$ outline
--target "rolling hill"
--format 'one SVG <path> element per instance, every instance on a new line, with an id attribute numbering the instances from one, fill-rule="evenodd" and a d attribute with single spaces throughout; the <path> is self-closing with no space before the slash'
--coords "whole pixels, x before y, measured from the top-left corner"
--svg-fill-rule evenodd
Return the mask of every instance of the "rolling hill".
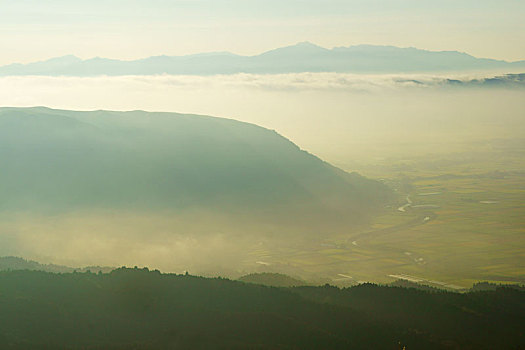
<path id="1" fill-rule="evenodd" d="M 56 273 L 88 272 L 98 273 L 98 271 L 108 273 L 115 269 L 112 267 L 90 266 L 79 268 L 75 268 L 66 266 L 51 264 L 42 264 L 36 261 L 28 260 L 18 257 L 10 256 L 5 257 L 0 257 L 0 271 L 14 271 L 18 270 L 41 271 Z"/>
<path id="2" fill-rule="evenodd" d="M 309 284 L 304 281 L 284 274 L 276 273 L 253 273 L 246 275 L 242 276 L 237 280 L 246 283 L 250 283 L 268 286 L 273 287 L 288 287 L 305 286 Z"/>
<path id="3" fill-rule="evenodd" d="M 365 218 L 388 199 L 390 192 L 385 186 L 354 173 L 343 172 L 300 148 L 274 131 L 238 121 L 213 117 L 167 113 L 93 111 L 81 112 L 35 108 L 0 108 L 0 162 L 3 166 L 0 175 L 0 211 L 29 211 L 55 213 L 92 209 L 167 210 L 197 210 L 227 213 L 239 216 L 255 216 L 271 221 L 310 222 L 322 225 L 358 222 Z"/>

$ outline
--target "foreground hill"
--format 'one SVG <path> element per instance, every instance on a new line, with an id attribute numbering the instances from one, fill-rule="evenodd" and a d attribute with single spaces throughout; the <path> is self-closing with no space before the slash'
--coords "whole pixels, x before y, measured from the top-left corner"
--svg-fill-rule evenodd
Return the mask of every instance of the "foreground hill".
<path id="1" fill-rule="evenodd" d="M 80 349 L 166 349 L 170 348 L 199 349 L 396 349 L 404 346 L 408 349 L 428 349 L 455 348 L 472 349 L 521 348 L 525 343 L 523 328 L 525 309 L 525 293 L 517 290 L 500 288 L 495 291 L 458 294 L 445 292 L 433 293 L 410 289 L 364 285 L 343 290 L 333 287 L 304 287 L 288 289 L 271 288 L 222 279 L 209 279 L 185 275 L 167 275 L 142 269 L 122 269 L 106 274 L 77 273 L 62 274 L 28 271 L 0 272 L 0 343 L 4 349 L 52 349 L 57 348 Z"/>
<path id="2" fill-rule="evenodd" d="M 430 51 L 413 48 L 401 48 L 390 46 L 363 45 L 328 49 L 306 42 L 292 46 L 280 48 L 254 56 L 242 56 L 223 52 L 182 56 L 159 56 L 130 61 L 124 61 L 99 57 L 85 60 L 72 56 L 57 57 L 46 61 L 24 64 L 16 64 L 0 67 L 0 76 L 21 75 L 33 75 L 88 76 L 107 75 L 111 76 L 132 75 L 173 74 L 200 75 L 227 74 L 243 73 L 274 74 L 308 72 L 398 73 L 407 72 L 457 71 L 466 70 L 501 69 L 518 69 L 525 68 L 525 61 L 511 62 L 491 59 L 477 58 L 467 54 L 455 51 Z"/>
<path id="3" fill-rule="evenodd" d="M 90 111 L 80 112 L 35 108 L 0 108 L 0 161 L 2 168 L 0 175 L 0 211 L 38 211 L 59 212 L 98 208 L 106 209 L 123 208 L 136 210 L 189 209 L 258 215 L 273 220 L 295 221 L 299 214 L 303 220 L 356 221 L 385 202 L 389 192 L 383 185 L 357 175 L 344 172 L 304 151 L 274 131 L 232 120 L 202 116 L 166 113 Z"/>

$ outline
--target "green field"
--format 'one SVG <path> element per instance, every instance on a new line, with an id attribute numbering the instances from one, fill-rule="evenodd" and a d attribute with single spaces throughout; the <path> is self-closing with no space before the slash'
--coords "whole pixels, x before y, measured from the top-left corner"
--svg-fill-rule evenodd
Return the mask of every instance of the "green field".
<path id="1" fill-rule="evenodd" d="M 478 281 L 489 281 L 499 283 L 525 283 L 525 152 L 522 143 L 514 140 L 480 150 L 464 150 L 460 152 L 436 155 L 385 159 L 381 163 L 365 164 L 359 171 L 388 183 L 398 194 L 398 202 L 385 207 L 384 212 L 368 225 L 348 232 L 335 232 L 329 237 L 320 237 L 318 241 L 290 242 L 277 245 L 269 243 L 252 251 L 245 267 L 253 266 L 253 261 L 259 262 L 258 270 L 283 272 L 312 281 L 342 285 L 350 285 L 361 281 L 390 282 L 400 278 L 450 289 L 466 288 Z M 407 195 L 412 204 L 402 207 L 407 203 Z"/>

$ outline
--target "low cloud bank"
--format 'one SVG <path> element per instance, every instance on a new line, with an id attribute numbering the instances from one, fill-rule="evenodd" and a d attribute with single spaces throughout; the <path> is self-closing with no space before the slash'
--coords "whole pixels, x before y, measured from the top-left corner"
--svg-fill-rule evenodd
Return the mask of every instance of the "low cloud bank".
<path id="1" fill-rule="evenodd" d="M 270 74 L 266 75 L 252 74 L 243 74 L 204 76 L 163 75 L 141 76 L 125 76 L 111 77 L 107 76 L 89 77 L 58 77 L 36 76 L 0 77 L 0 93 L 3 98 L 4 105 L 9 102 L 23 99 L 23 94 L 13 94 L 13 89 L 32 86 L 36 89 L 46 87 L 51 94 L 54 89 L 75 89 L 80 92 L 99 86 L 109 85 L 115 87 L 141 90 L 175 88 L 188 89 L 254 89 L 273 91 L 344 90 L 351 92 L 376 92 L 410 88 L 441 88 L 461 86 L 465 87 L 506 88 L 525 88 L 525 73 L 483 76 L 479 74 L 467 75 L 424 75 L 420 74 L 394 75 L 374 75 L 331 73 L 298 73 L 294 74 Z"/>
<path id="2" fill-rule="evenodd" d="M 327 73 L 271 74 L 266 75 L 246 74 L 208 76 L 175 76 L 59 77 L 29 76 L 0 78 L 0 105 L 21 107 L 38 106 L 75 110 L 142 110 L 202 114 L 235 119 L 274 129 L 303 148 L 329 161 L 341 164 L 348 158 L 377 156 L 384 157 L 384 153 L 401 145 L 412 152 L 441 150 L 454 142 L 506 137 L 522 137 L 524 131 L 523 112 L 525 105 L 525 74 L 508 74 L 479 72 L 470 74 L 426 74 L 368 75 Z"/>

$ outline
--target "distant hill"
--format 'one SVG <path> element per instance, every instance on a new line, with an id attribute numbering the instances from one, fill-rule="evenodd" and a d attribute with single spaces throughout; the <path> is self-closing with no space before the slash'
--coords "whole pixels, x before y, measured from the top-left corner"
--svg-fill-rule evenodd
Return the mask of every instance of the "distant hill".
<path id="1" fill-rule="evenodd" d="M 486 282 L 479 282 L 474 284 L 470 290 L 470 291 L 474 292 L 489 291 L 494 291 L 499 289 L 500 288 L 510 288 L 518 290 L 523 291 L 525 292 L 525 285 L 515 284 L 498 284 Z"/>
<path id="2" fill-rule="evenodd" d="M 242 56 L 224 52 L 179 56 L 158 56 L 135 60 L 125 61 L 98 57 L 84 60 L 74 56 L 63 56 L 44 61 L 26 64 L 13 64 L 0 67 L 0 76 L 27 75 L 64 76 L 91 76 L 106 75 L 110 76 L 171 74 L 176 75 L 203 75 L 249 73 L 265 74 L 278 73 L 324 72 L 380 73 L 425 72 L 500 69 L 518 69 L 525 68 L 525 61 L 512 62 L 474 57 L 465 53 L 454 51 L 430 51 L 413 48 L 401 48 L 390 46 L 361 45 L 328 49 L 306 42 L 292 46 L 280 48 L 253 56 Z"/>
<path id="3" fill-rule="evenodd" d="M 93 273 L 103 272 L 106 273 L 111 271 L 115 268 L 110 267 L 92 266 L 80 268 L 74 268 L 66 266 L 61 265 L 49 264 L 42 264 L 35 261 L 25 259 L 17 257 L 0 257 L 0 271 L 30 270 L 31 271 L 42 271 L 56 273 L 70 273 L 75 271 L 80 272 L 87 272 L 89 271 Z"/>
<path id="4" fill-rule="evenodd" d="M 411 288 L 412 288 L 429 292 L 437 292 L 442 291 L 447 289 L 443 288 L 439 288 L 432 286 L 427 285 L 400 279 L 388 284 L 388 286 L 396 287 Z"/>
<path id="5" fill-rule="evenodd" d="M 204 278 L 187 275 L 171 275 L 145 269 L 131 269 L 121 268 L 106 274 L 81 273 L 59 274 L 30 271 L 0 272 L 0 343 L 3 349 L 294 349 L 419 349 L 518 349 L 525 343 L 523 328 L 525 309 L 525 292 L 500 287 L 494 291 L 459 294 L 447 292 L 432 293 L 411 289 L 384 287 L 367 284 L 345 289 L 330 287 L 271 288 L 219 278 Z"/>
<path id="6" fill-rule="evenodd" d="M 0 184 L 0 211 L 16 211 L 59 212 L 98 209 L 161 210 L 196 210 L 229 213 L 239 220 L 245 216 L 256 216 L 265 221 L 303 222 L 307 225 L 325 225 L 360 222 L 383 205 L 390 195 L 390 190 L 380 183 L 336 168 L 305 151 L 275 132 L 255 125 L 222 118 L 171 113 L 123 112 L 100 111 L 88 112 L 63 111 L 44 108 L 0 108 Z"/>
<path id="7" fill-rule="evenodd" d="M 298 279 L 292 277 L 284 274 L 276 273 L 253 273 L 240 277 L 238 280 L 242 282 L 249 283 L 258 284 L 267 286 L 278 287 L 289 287 L 304 286 L 308 284 L 305 281 Z"/>

